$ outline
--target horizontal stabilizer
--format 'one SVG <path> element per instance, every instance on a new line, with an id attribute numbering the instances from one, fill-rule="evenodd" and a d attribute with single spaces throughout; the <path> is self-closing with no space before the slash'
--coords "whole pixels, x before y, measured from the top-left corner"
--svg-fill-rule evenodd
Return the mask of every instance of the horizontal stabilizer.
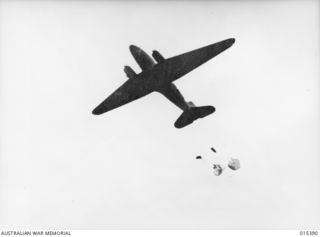
<path id="1" fill-rule="evenodd" d="M 215 111 L 215 108 L 212 106 L 202 106 L 200 107 L 192 107 L 189 109 L 183 112 L 177 120 L 174 125 L 177 128 L 182 128 L 190 124 L 197 119 L 205 117 L 211 114 Z"/>

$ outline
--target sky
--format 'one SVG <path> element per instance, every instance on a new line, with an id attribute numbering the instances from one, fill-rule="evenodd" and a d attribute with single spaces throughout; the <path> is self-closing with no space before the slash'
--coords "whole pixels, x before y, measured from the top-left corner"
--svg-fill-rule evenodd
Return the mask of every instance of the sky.
<path id="1" fill-rule="evenodd" d="M 320 229 L 320 181 L 319 74 L 319 1 L 301 1 L 73 1 L 0 1 L 0 190 L 0 228 L 107 229 L 280 229 Z M 123 70 L 124 65 L 130 65 L 137 73 L 141 71 L 129 51 L 129 45 L 135 44 L 151 55 L 152 50 L 157 50 L 167 58 L 228 38 L 236 38 L 235 44 L 229 49 L 177 81 L 177 86 L 187 101 L 192 101 L 197 105 L 212 105 L 217 109 L 215 113 L 180 130 L 173 125 L 182 112 L 162 95 L 154 93 L 103 115 L 94 117 L 90 112 L 127 79 Z M 219 163 L 225 165 L 231 157 L 239 159 L 242 167 L 236 172 L 226 168 L 220 177 L 213 174 L 212 164 Z M 213 146 L 218 151 L 215 155 L 209 148 Z M 203 155 L 203 160 L 195 160 L 196 155 Z"/>

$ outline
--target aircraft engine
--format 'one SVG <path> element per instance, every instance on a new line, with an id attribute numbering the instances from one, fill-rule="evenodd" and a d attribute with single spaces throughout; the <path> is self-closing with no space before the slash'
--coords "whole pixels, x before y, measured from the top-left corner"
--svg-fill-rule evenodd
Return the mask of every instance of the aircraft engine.
<path id="1" fill-rule="evenodd" d="M 153 58 L 159 63 L 165 61 L 165 59 L 158 51 L 154 50 L 152 54 Z"/>
<path id="2" fill-rule="evenodd" d="M 135 77 L 136 75 L 135 71 L 129 66 L 125 66 L 124 69 L 124 71 L 129 79 L 131 79 Z"/>

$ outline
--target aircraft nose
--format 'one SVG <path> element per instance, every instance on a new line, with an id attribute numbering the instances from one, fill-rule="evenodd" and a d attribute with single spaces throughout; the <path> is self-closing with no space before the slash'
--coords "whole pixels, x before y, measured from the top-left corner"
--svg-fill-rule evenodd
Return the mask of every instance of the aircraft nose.
<path id="1" fill-rule="evenodd" d="M 134 45 L 130 45 L 129 48 L 132 53 L 140 51 L 140 49 L 136 46 Z"/>

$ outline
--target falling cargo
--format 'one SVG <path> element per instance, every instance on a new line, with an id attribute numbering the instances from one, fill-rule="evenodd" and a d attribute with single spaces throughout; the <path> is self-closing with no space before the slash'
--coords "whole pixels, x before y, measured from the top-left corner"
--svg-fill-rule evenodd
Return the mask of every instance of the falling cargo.
<path id="1" fill-rule="evenodd" d="M 233 170 L 238 170 L 240 167 L 240 161 L 237 159 L 231 158 L 231 159 L 228 164 L 228 167 Z"/>
<path id="2" fill-rule="evenodd" d="M 224 169 L 223 169 L 221 165 L 217 164 L 213 164 L 213 167 L 214 173 L 216 176 L 220 176 L 222 173 Z"/>
<path id="3" fill-rule="evenodd" d="M 216 152 L 216 151 L 212 146 L 211 149 L 215 154 Z"/>
<path id="4" fill-rule="evenodd" d="M 196 159 L 202 159 L 202 157 L 200 156 L 196 156 Z"/>

